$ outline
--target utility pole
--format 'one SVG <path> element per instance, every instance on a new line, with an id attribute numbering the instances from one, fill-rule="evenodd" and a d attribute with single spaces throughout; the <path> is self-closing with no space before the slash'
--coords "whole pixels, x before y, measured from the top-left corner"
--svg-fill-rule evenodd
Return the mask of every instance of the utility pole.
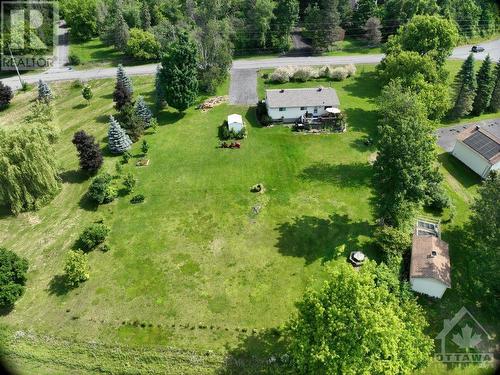
<path id="1" fill-rule="evenodd" d="M 12 61 L 14 65 L 19 79 L 21 87 L 22 89 L 23 83 L 23 82 L 20 75 L 17 65 L 17 64 L 14 58 L 9 44 L 9 50 L 11 57 Z"/>

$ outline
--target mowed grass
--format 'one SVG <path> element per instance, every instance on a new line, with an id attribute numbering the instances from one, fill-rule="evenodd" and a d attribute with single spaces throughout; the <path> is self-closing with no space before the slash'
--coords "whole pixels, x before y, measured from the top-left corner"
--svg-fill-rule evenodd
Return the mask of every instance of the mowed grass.
<path id="1" fill-rule="evenodd" d="M 318 136 L 295 134 L 285 127 L 262 128 L 256 125 L 253 108 L 222 105 L 206 113 L 190 109 L 182 116 L 168 109 L 160 113 L 158 133 L 144 136 L 151 146 L 149 167 L 136 168 L 133 161 L 125 168 L 138 178 L 137 192 L 146 195 L 145 204 L 131 205 L 128 197 L 120 197 L 114 203 L 95 208 L 84 197 L 89 181 L 79 172 L 76 153 L 70 141 L 74 132 L 82 128 L 95 136 L 105 150 L 108 115 L 114 113 L 111 96 L 114 84 L 112 80 L 91 81 L 95 96 L 88 107 L 81 97 L 80 88 L 72 88 L 70 83 L 53 85 L 56 96 L 57 122 L 62 132 L 56 148 L 63 181 L 62 191 L 51 204 L 36 212 L 13 217 L 4 212 L 0 220 L 1 244 L 28 258 L 30 266 L 26 293 L 12 312 L 0 319 L 10 326 L 84 340 L 95 339 L 126 344 L 163 344 L 192 348 L 222 350 L 225 346 L 238 343 L 242 332 L 277 326 L 288 319 L 305 288 L 323 279 L 322 263 L 332 259 L 336 245 L 347 244 L 346 252 L 362 248 L 374 228 L 370 204 L 370 170 L 368 158 L 372 151 L 363 146 L 361 141 L 370 125 L 354 126 L 348 133 Z M 85 226 L 102 217 L 112 230 L 109 241 L 112 250 L 107 253 L 90 253 L 91 279 L 74 290 L 66 291 L 60 282 L 65 254 Z M 217 128 L 229 113 L 242 113 L 248 126 L 248 135 L 239 151 L 218 149 Z M 2 127 L 18 127 L 35 92 L 16 95 L 12 108 L 1 115 Z M 153 82 L 151 77 L 134 78 L 135 92 L 151 101 Z M 113 173 L 117 157 L 106 156 L 104 169 Z M 250 186 L 262 182 L 267 190 L 264 194 L 250 193 Z M 125 323 L 135 321 L 148 323 L 146 329 Z M 138 157 L 140 144 L 135 144 L 132 153 Z M 198 329 L 200 323 L 214 328 Z M 343 92 L 340 101 L 350 102 Z M 374 106 L 365 98 L 365 106 Z"/>

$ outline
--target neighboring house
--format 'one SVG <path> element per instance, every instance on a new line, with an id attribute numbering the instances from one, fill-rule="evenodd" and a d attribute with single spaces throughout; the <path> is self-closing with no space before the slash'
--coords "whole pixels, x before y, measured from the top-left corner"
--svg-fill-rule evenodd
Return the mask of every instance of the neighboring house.
<path id="1" fill-rule="evenodd" d="M 452 153 L 454 156 L 483 178 L 486 178 L 491 171 L 500 169 L 500 138 L 477 125 L 465 129 L 457 135 L 455 144 Z"/>
<path id="2" fill-rule="evenodd" d="M 326 113 L 326 108 L 338 108 L 340 104 L 336 91 L 331 88 L 326 88 L 321 87 L 317 88 L 289 89 L 278 89 L 266 90 L 266 97 L 265 102 L 268 114 L 274 121 L 279 121 L 293 123 L 299 118 L 304 115 L 320 116 Z"/>
<path id="3" fill-rule="evenodd" d="M 412 290 L 437 298 L 442 297 L 447 288 L 451 288 L 451 271 L 448 244 L 440 239 L 439 224 L 437 223 L 419 219 L 417 222 L 413 236 L 410 269 L 410 282 Z"/>
<path id="4" fill-rule="evenodd" d="M 243 128 L 244 127 L 243 123 L 242 116 L 238 114 L 230 114 L 227 119 L 228 127 L 229 131 L 234 131 L 235 133 L 239 133 Z"/>

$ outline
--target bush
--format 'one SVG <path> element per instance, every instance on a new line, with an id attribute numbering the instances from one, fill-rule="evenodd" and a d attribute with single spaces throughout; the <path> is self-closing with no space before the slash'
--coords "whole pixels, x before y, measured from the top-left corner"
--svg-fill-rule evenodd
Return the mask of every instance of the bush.
<path id="1" fill-rule="evenodd" d="M 135 204 L 144 202 L 145 198 L 146 197 L 142 194 L 138 194 L 138 195 L 133 196 L 130 201 L 131 203 Z"/>
<path id="2" fill-rule="evenodd" d="M 25 289 L 26 273 L 28 269 L 28 263 L 26 259 L 20 257 L 15 253 L 4 248 L 0 248 L 0 308 L 12 308 L 17 300 L 23 295 Z"/>
<path id="3" fill-rule="evenodd" d="M 11 88 L 9 87 L 11 86 L 4 85 L 3 82 L 0 82 L 0 110 L 6 108 L 10 103 L 13 97 L 13 93 Z"/>
<path id="4" fill-rule="evenodd" d="M 450 207 L 450 200 L 444 189 L 440 185 L 438 187 L 432 190 L 427 192 L 427 196 L 425 201 L 425 205 L 429 208 L 441 212 L 446 208 Z"/>
<path id="5" fill-rule="evenodd" d="M 330 78 L 336 81 L 340 81 L 345 80 L 348 76 L 349 75 L 347 70 L 343 67 L 336 67 L 331 69 L 330 68 L 329 74 Z"/>
<path id="6" fill-rule="evenodd" d="M 131 193 L 133 190 L 137 183 L 137 179 L 132 175 L 134 174 L 128 173 L 124 178 L 123 182 L 124 188 L 127 194 Z"/>
<path id="7" fill-rule="evenodd" d="M 80 283 L 85 281 L 89 279 L 89 273 L 88 256 L 80 250 L 75 251 L 71 250 L 67 253 L 66 260 L 64 269 L 65 275 L 65 279 L 68 286 L 72 287 L 76 287 Z"/>
<path id="8" fill-rule="evenodd" d="M 354 64 L 347 64 L 349 65 L 345 65 L 344 67 L 348 74 L 348 77 L 354 76 L 356 72 L 356 68 Z"/>
<path id="9" fill-rule="evenodd" d="M 110 246 L 108 244 L 104 243 L 100 246 L 99 245 L 99 250 L 103 252 L 108 252 L 110 250 Z"/>
<path id="10" fill-rule="evenodd" d="M 313 69 L 309 67 L 305 66 L 303 67 L 298 67 L 293 74 L 293 79 L 300 82 L 305 82 L 313 78 Z"/>
<path id="11" fill-rule="evenodd" d="M 317 71 L 318 78 L 329 78 L 330 68 L 330 67 L 325 65 L 325 66 L 320 67 Z"/>
<path id="12" fill-rule="evenodd" d="M 228 124 L 226 120 L 224 120 L 224 121 L 219 127 L 219 139 L 222 140 L 226 140 L 230 139 L 230 133 L 228 128 Z"/>
<path id="13" fill-rule="evenodd" d="M 389 226 L 384 226 L 376 229 L 374 233 L 374 243 L 383 254 L 384 258 L 384 261 L 391 263 L 390 260 L 398 257 L 402 257 L 411 247 L 411 237 L 410 233 L 400 229 Z"/>
<path id="14" fill-rule="evenodd" d="M 54 107 L 50 103 L 46 103 L 41 101 L 35 101 L 30 106 L 28 115 L 24 119 L 24 123 L 37 123 L 46 125 L 53 121 L 54 117 Z"/>
<path id="15" fill-rule="evenodd" d="M 130 31 L 130 37 L 127 43 L 126 51 L 128 55 L 135 58 L 143 60 L 150 60 L 155 59 L 158 57 L 160 49 L 160 45 L 153 34 L 147 31 L 142 30 L 137 28 L 132 28 Z"/>
<path id="16" fill-rule="evenodd" d="M 132 156 L 130 152 L 129 151 L 125 151 L 122 156 L 121 161 L 124 164 L 128 164 L 128 163 Z"/>
<path id="17" fill-rule="evenodd" d="M 94 223 L 85 229 L 80 236 L 78 240 L 78 244 L 81 248 L 81 249 L 85 251 L 89 251 L 93 249 L 105 241 L 110 231 L 109 227 L 102 223 Z"/>
<path id="18" fill-rule="evenodd" d="M 81 60 L 79 56 L 73 53 L 71 53 L 68 57 L 68 64 L 74 66 L 80 65 L 81 64 Z"/>
<path id="19" fill-rule="evenodd" d="M 107 173 L 105 173 L 94 178 L 91 183 L 88 190 L 87 195 L 90 199 L 99 204 L 103 204 L 112 202 L 116 198 L 117 194 L 116 188 L 112 184 L 112 176 Z"/>
<path id="20" fill-rule="evenodd" d="M 261 125 L 266 126 L 270 125 L 272 121 L 272 120 L 268 114 L 266 105 L 263 101 L 259 101 L 257 105 L 256 112 L 256 116 Z"/>
<path id="21" fill-rule="evenodd" d="M 288 67 L 279 67 L 273 72 L 269 75 L 269 81 L 278 83 L 282 83 L 289 82 L 295 72 L 295 68 L 291 66 L 286 66 Z"/>

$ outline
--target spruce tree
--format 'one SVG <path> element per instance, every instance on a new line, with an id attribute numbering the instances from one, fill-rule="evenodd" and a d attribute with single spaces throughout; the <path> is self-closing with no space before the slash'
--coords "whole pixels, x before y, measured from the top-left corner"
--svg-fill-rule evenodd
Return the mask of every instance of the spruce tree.
<path id="1" fill-rule="evenodd" d="M 463 64 L 455 79 L 456 91 L 456 97 L 454 106 L 451 114 L 452 118 L 457 119 L 467 115 L 472 111 L 472 107 L 474 100 L 476 88 L 476 80 L 474 70 L 474 58 L 472 54 L 470 54 Z"/>
<path id="2" fill-rule="evenodd" d="M 158 66 L 156 71 L 155 80 L 155 103 L 157 110 L 162 109 L 165 105 L 165 92 L 164 87 L 162 81 L 161 70 L 161 66 Z"/>
<path id="3" fill-rule="evenodd" d="M 115 108 L 120 111 L 124 106 L 129 105 L 132 103 L 132 95 L 128 88 L 125 87 L 123 81 L 118 80 L 116 83 L 115 90 L 113 94 L 113 100 L 115 103 Z"/>
<path id="4" fill-rule="evenodd" d="M 151 16 L 147 2 L 144 1 L 141 10 L 141 17 L 142 29 L 146 31 L 150 29 L 151 27 Z"/>
<path id="5" fill-rule="evenodd" d="M 496 65 L 496 66 L 493 79 L 494 83 L 494 87 L 492 93 L 489 109 L 491 112 L 495 112 L 500 111 L 500 60 L 499 60 Z"/>
<path id="6" fill-rule="evenodd" d="M 40 79 L 38 83 L 38 100 L 41 101 L 48 103 L 53 99 L 53 95 L 51 90 L 48 84 Z"/>
<path id="7" fill-rule="evenodd" d="M 472 113 L 477 116 L 480 115 L 489 107 L 492 94 L 493 86 L 493 73 L 491 67 L 491 62 L 490 57 L 491 56 L 487 55 L 480 68 L 477 75 L 477 87 L 475 99 L 474 98 Z"/>
<path id="8" fill-rule="evenodd" d="M 190 41 L 186 33 L 182 33 L 179 37 L 177 41 L 173 43 L 162 59 L 162 67 L 160 77 L 164 92 L 164 98 L 169 105 L 180 112 L 184 112 L 187 108 L 193 104 L 197 96 L 198 89 L 197 72 L 197 49 L 194 43 Z"/>
<path id="9" fill-rule="evenodd" d="M 129 28 L 125 20 L 121 11 L 119 11 L 116 17 L 114 28 L 114 45 L 121 51 L 125 51 L 127 46 L 128 41 L 130 37 Z"/>
<path id="10" fill-rule="evenodd" d="M 122 64 L 119 64 L 117 68 L 117 72 L 116 77 L 117 82 L 122 82 L 124 86 L 130 93 L 132 95 L 134 90 L 133 89 L 132 81 L 131 80 L 126 73 Z"/>
<path id="11" fill-rule="evenodd" d="M 144 121 L 137 113 L 135 107 L 131 103 L 127 103 L 121 108 L 119 113 L 117 117 L 122 127 L 133 142 L 135 142 L 143 135 L 146 125 Z"/>
<path id="12" fill-rule="evenodd" d="M 13 97 L 13 93 L 11 88 L 0 81 L 0 110 L 6 108 L 10 103 Z"/>
<path id="13" fill-rule="evenodd" d="M 145 102 L 143 97 L 139 96 L 136 102 L 135 109 L 136 113 L 143 121 L 146 128 L 150 126 L 150 122 L 153 115 L 151 111 Z"/>
<path id="14" fill-rule="evenodd" d="M 79 131 L 74 134 L 72 142 L 75 146 L 79 154 L 79 160 L 81 169 L 93 173 L 97 172 L 103 163 L 103 157 L 99 145 L 95 140 L 93 136 L 88 134 L 84 131 Z"/>
<path id="15" fill-rule="evenodd" d="M 130 149 L 132 144 L 132 142 L 129 137 L 121 127 L 119 123 L 115 120 L 113 116 L 110 116 L 109 124 L 108 139 L 108 146 L 111 152 L 115 154 L 121 154 Z"/>

